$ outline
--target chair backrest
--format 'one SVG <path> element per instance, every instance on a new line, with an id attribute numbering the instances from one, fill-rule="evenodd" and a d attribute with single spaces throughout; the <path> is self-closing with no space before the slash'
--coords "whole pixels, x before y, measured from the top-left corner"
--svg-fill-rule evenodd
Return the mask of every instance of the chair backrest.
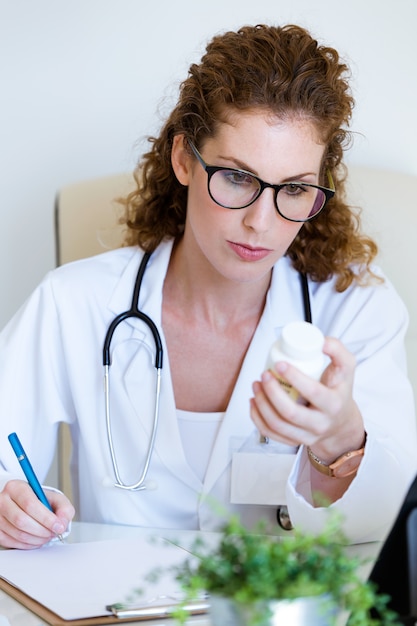
<path id="1" fill-rule="evenodd" d="M 374 238 L 379 245 L 378 263 L 395 286 L 407 306 L 410 317 L 410 324 L 406 339 L 409 373 L 414 389 L 415 396 L 417 399 L 417 290 L 414 285 L 413 276 L 413 268 L 416 262 L 415 234 L 417 233 L 417 177 L 401 173 L 364 167 L 352 166 L 349 170 L 348 196 L 351 203 L 364 208 L 362 214 L 364 230 Z"/>
<path id="2" fill-rule="evenodd" d="M 122 245 L 123 237 L 123 228 L 118 221 L 121 214 L 121 206 L 117 203 L 117 199 L 126 195 L 134 188 L 133 176 L 129 174 L 118 174 L 110 176 L 79 182 L 62 188 L 57 194 L 55 206 L 55 245 L 57 266 L 71 261 L 91 256 Z"/>
<path id="3" fill-rule="evenodd" d="M 410 314 L 410 325 L 406 341 L 408 356 L 410 377 L 417 393 L 417 290 L 414 286 L 412 276 L 414 242 L 417 231 L 417 176 L 359 166 L 349 166 L 348 197 L 352 204 L 363 208 L 362 216 L 365 230 L 375 238 L 380 246 L 378 262 L 395 285 L 406 304 Z M 61 189 L 57 197 L 56 208 L 56 247 L 58 264 L 95 254 L 122 245 L 123 229 L 117 221 L 121 211 L 115 199 L 128 193 L 133 187 L 133 177 L 128 174 L 120 174 L 78 183 Z"/>
<path id="4" fill-rule="evenodd" d="M 129 174 L 118 174 L 110 176 L 79 182 L 62 188 L 57 194 L 55 204 L 55 238 L 56 264 L 60 265 L 122 246 L 123 241 L 123 227 L 119 222 L 121 214 L 121 207 L 116 200 L 128 194 L 134 187 L 133 175 Z M 72 444 L 68 425 L 61 423 L 58 436 L 58 448 L 47 479 L 48 484 L 59 487 L 72 501 L 73 489 L 69 470 Z"/>

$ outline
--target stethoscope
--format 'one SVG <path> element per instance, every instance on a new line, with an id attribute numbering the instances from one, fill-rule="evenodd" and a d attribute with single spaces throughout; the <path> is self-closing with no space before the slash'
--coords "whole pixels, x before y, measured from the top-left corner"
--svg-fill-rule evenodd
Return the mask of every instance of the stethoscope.
<path id="1" fill-rule="evenodd" d="M 163 361 L 163 350 L 160 334 L 152 319 L 138 308 L 141 285 L 146 268 L 151 255 L 150 253 L 145 253 L 141 261 L 135 281 L 131 304 L 130 308 L 116 316 L 107 330 L 103 346 L 104 386 L 105 408 L 107 435 L 110 453 L 115 479 L 114 486 L 125 490 L 136 491 L 148 488 L 145 482 L 154 449 L 159 419 L 161 376 Z M 126 484 L 121 478 L 116 458 L 111 423 L 109 393 L 110 393 L 109 372 L 111 363 L 110 350 L 112 338 L 116 329 L 121 323 L 130 318 L 136 318 L 144 322 L 151 331 L 155 344 L 155 360 L 156 378 L 154 415 L 151 435 L 142 471 L 139 480 L 133 484 Z M 311 322 L 312 318 L 307 275 L 299 273 L 301 283 L 305 321 Z"/>
<path id="2" fill-rule="evenodd" d="M 142 259 L 136 278 L 130 308 L 116 316 L 108 328 L 103 345 L 104 384 L 105 408 L 107 435 L 112 465 L 116 481 L 113 486 L 126 490 L 135 491 L 146 489 L 145 482 L 154 448 L 159 418 L 160 389 L 163 360 L 163 350 L 160 334 L 153 320 L 138 308 L 140 290 L 145 270 L 151 254 L 146 252 Z M 111 364 L 110 349 L 112 337 L 116 329 L 121 323 L 130 318 L 136 318 L 144 322 L 150 330 L 153 336 L 155 344 L 155 358 L 156 380 L 154 413 L 152 429 L 149 444 L 140 478 L 135 484 L 126 484 L 121 478 L 117 463 L 111 426 L 109 391 L 110 387 L 109 380 L 109 369 Z"/>

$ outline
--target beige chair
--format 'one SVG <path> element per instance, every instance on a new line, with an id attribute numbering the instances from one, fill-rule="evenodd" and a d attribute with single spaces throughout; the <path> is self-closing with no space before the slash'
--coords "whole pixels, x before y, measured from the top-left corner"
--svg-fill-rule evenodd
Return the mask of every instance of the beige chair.
<path id="1" fill-rule="evenodd" d="M 377 262 L 383 269 L 388 277 L 393 283 L 407 306 L 410 317 L 410 324 L 406 339 L 409 373 L 417 399 L 417 290 L 414 285 L 413 274 L 416 260 L 414 256 L 417 230 L 417 177 L 397 172 L 356 166 L 349 169 L 349 180 L 348 193 L 351 203 L 364 208 L 362 215 L 364 229 L 378 242 L 380 251 Z"/>
<path id="2" fill-rule="evenodd" d="M 62 188 L 57 195 L 55 209 L 56 260 L 58 265 L 97 254 L 120 246 L 123 238 L 123 227 L 118 223 L 123 209 L 117 202 L 117 198 L 127 195 L 134 185 L 133 177 L 129 174 L 120 174 L 81 182 Z"/>
<path id="3" fill-rule="evenodd" d="M 379 263 L 396 286 L 407 306 L 410 314 L 410 326 L 406 342 L 408 355 L 410 376 L 417 393 L 417 290 L 414 285 L 413 266 L 413 252 L 417 230 L 417 177 L 395 172 L 356 166 L 350 166 L 349 171 L 348 195 L 352 204 L 363 207 L 362 216 L 365 228 L 380 244 Z M 114 199 L 127 193 L 134 186 L 131 175 L 121 174 L 79 183 L 64 188 L 58 193 L 55 212 L 57 264 L 61 264 L 121 246 L 124 231 L 117 221 L 121 211 Z M 68 435 L 64 430 L 60 438 L 59 485 L 66 493 L 70 493 L 70 484 L 67 471 L 69 448 Z"/>

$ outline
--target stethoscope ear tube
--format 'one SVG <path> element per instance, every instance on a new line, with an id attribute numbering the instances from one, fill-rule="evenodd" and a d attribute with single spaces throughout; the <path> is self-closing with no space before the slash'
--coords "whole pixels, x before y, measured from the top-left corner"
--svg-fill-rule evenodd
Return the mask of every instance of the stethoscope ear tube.
<path id="1" fill-rule="evenodd" d="M 151 330 L 155 344 L 155 369 L 162 369 L 163 363 L 163 352 L 162 343 L 159 332 L 153 320 L 141 311 L 130 309 L 120 314 L 113 320 L 108 329 L 103 346 L 103 366 L 108 368 L 111 364 L 110 347 L 113 335 L 116 329 L 120 323 L 129 318 L 137 318 L 144 322 L 148 327 Z"/>
<path id="2" fill-rule="evenodd" d="M 312 323 L 312 318 L 311 303 L 307 275 L 301 271 L 299 274 L 300 279 L 303 299 L 304 313 L 304 317 L 306 322 Z"/>
<path id="3" fill-rule="evenodd" d="M 162 369 L 163 363 L 163 351 L 161 338 L 158 330 L 154 322 L 144 313 L 139 310 L 139 297 L 142 281 L 146 267 L 151 255 L 150 253 L 145 253 L 142 258 L 136 278 L 132 298 L 131 305 L 129 309 L 117 315 L 108 328 L 103 345 L 103 367 L 111 366 L 110 347 L 113 335 L 118 325 L 125 320 L 129 318 L 136 318 L 141 320 L 148 326 L 152 333 L 155 344 L 155 369 Z"/>

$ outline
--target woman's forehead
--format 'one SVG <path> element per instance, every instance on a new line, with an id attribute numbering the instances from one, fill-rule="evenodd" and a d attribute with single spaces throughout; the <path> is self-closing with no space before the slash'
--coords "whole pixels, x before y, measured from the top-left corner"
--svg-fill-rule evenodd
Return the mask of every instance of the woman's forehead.
<path id="1" fill-rule="evenodd" d="M 273 137 L 274 131 L 281 131 L 286 128 L 290 129 L 295 133 L 302 132 L 306 140 L 308 139 L 320 145 L 324 144 L 318 125 L 309 115 L 298 112 L 291 112 L 280 116 L 268 109 L 260 108 L 262 107 L 242 110 L 231 107 L 223 109 L 219 117 L 218 122 L 213 133 L 207 140 L 222 140 L 226 138 L 230 139 L 244 134 L 250 136 L 258 133 L 260 128 L 264 129 L 266 133 Z"/>

